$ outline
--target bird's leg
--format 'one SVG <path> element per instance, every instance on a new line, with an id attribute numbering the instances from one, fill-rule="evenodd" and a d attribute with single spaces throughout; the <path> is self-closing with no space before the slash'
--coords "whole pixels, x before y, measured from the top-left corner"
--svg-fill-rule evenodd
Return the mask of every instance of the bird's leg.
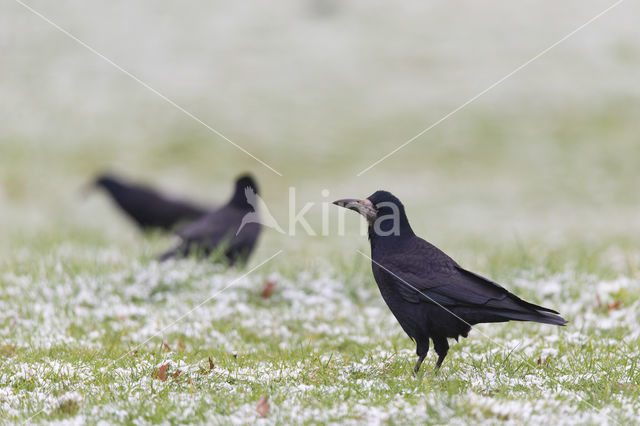
<path id="1" fill-rule="evenodd" d="M 438 337 L 433 339 L 434 343 L 434 349 L 438 355 L 438 359 L 436 363 L 435 369 L 438 370 L 440 369 L 441 365 L 445 358 L 447 354 L 449 349 L 449 345 L 446 337 Z"/>
<path id="2" fill-rule="evenodd" d="M 415 365 L 413 370 L 416 375 L 418 374 L 420 367 L 426 356 L 426 354 L 423 355 L 418 357 L 418 358 Z"/>
<path id="3" fill-rule="evenodd" d="M 416 339 L 417 345 L 416 354 L 417 352 L 418 357 L 417 361 L 414 367 L 414 374 L 418 373 L 421 365 L 425 358 L 428 352 L 429 348 L 429 341 L 428 336 L 425 340 L 420 339 L 420 340 Z"/>

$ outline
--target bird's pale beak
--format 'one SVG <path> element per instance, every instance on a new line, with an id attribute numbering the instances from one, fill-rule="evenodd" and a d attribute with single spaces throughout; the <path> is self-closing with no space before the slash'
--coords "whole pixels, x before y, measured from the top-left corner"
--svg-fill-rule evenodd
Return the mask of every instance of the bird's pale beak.
<path id="1" fill-rule="evenodd" d="M 377 216 L 377 212 L 370 200 L 366 199 L 358 200 L 360 199 L 341 199 L 333 202 L 333 204 L 355 211 L 359 213 L 363 216 L 370 222 L 374 221 Z"/>

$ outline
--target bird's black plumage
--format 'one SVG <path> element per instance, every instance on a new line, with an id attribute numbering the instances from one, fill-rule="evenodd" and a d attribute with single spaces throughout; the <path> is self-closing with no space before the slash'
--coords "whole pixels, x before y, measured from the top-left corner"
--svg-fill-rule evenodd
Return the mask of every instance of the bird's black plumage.
<path id="1" fill-rule="evenodd" d="M 416 235 L 411 228 L 402 203 L 388 191 L 377 191 L 365 200 L 348 199 L 335 201 L 338 205 L 358 211 L 368 219 L 373 274 L 383 298 L 405 332 L 416 342 L 418 359 L 415 368 L 417 372 L 429 349 L 430 338 L 439 357 L 435 367 L 440 367 L 449 349 L 448 338 L 466 337 L 472 325 L 490 322 L 503 322 L 512 320 L 529 321 L 558 325 L 563 325 L 567 322 L 555 311 L 524 301 L 498 284 L 463 268 L 451 258 L 439 249 Z"/>
<path id="2" fill-rule="evenodd" d="M 166 195 L 148 186 L 128 182 L 112 175 L 104 174 L 95 179 L 93 186 L 103 188 L 126 215 L 132 219 L 141 229 L 146 230 L 158 229 L 168 231 L 174 230 L 178 225 L 190 222 L 206 214 L 211 209 L 191 202 Z"/>
<path id="3" fill-rule="evenodd" d="M 247 174 L 238 178 L 235 183 L 234 193 L 228 203 L 180 229 L 177 233 L 181 240 L 177 246 L 160 256 L 160 260 L 165 260 L 177 257 L 184 257 L 192 254 L 201 257 L 208 257 L 214 252 L 220 250 L 229 264 L 233 264 L 237 261 L 246 261 L 251 254 L 254 248 L 261 231 L 257 209 L 258 188 L 253 178 Z M 248 221 L 242 219 L 250 213 L 252 219 Z"/>

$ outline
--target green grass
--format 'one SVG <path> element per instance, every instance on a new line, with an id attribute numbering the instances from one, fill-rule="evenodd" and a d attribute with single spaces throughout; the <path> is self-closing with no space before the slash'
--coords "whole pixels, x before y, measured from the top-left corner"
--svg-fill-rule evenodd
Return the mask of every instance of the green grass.
<path id="1" fill-rule="evenodd" d="M 246 272 L 190 261 L 161 265 L 136 254 L 140 247 L 112 249 L 90 243 L 95 238 L 81 234 L 64 244 L 45 240 L 4 257 L 0 271 L 0 302 L 3 311 L 0 356 L 1 417 L 12 422 L 80 419 L 90 422 L 254 422 L 260 417 L 254 407 L 263 394 L 269 397 L 268 419 L 274 422 L 319 423 L 336 421 L 405 423 L 409 422 L 430 423 L 491 421 L 537 422 L 554 417 L 569 422 L 630 422 L 638 409 L 640 374 L 637 358 L 640 338 L 636 329 L 640 292 L 633 274 L 638 253 L 628 249 L 623 239 L 608 247 L 574 245 L 546 252 L 535 247 L 523 254 L 516 245 L 487 251 L 473 267 L 509 282 L 509 288 L 533 301 L 559 309 L 571 322 L 564 328 L 519 323 L 483 325 L 453 346 L 440 373 L 431 371 L 435 358 L 432 352 L 418 377 L 411 375 L 415 349 L 381 301 L 366 265 L 355 252 L 332 252 L 342 263 L 327 258 L 301 270 L 275 260 L 254 272 L 170 327 L 193 307 Z M 611 266 L 612 246 L 630 261 L 625 265 Z M 260 295 L 266 279 L 277 285 L 270 299 Z M 142 242 L 143 251 L 151 252 L 164 240 L 152 238 Z M 158 368 L 168 363 L 165 381 L 157 377 Z"/>
<path id="2" fill-rule="evenodd" d="M 297 162 L 298 169 L 283 178 L 257 170 L 267 205 L 286 229 L 287 186 L 296 186 L 298 209 L 307 201 L 317 202 L 307 218 L 319 230 L 321 189 L 331 188 L 331 197 L 364 196 L 381 187 L 401 195 L 415 230 L 467 267 L 497 280 L 524 298 L 559 310 L 570 322 L 563 328 L 524 323 L 480 325 L 452 348 L 439 374 L 432 372 L 435 356 L 431 352 L 417 378 L 411 374 L 416 349 L 383 303 L 371 275 L 369 262 L 355 250 L 368 251 L 366 238 L 357 234 L 358 218 L 347 215 L 347 236 L 335 236 L 336 210 L 331 207 L 331 236 L 284 236 L 267 230 L 247 268 L 229 270 L 204 262 L 189 261 L 159 265 L 152 259 L 172 243 L 172 238 L 160 235 L 141 236 L 99 194 L 83 200 L 76 191 L 104 161 L 97 150 L 65 146 L 30 157 L 25 146 L 6 144 L 2 148 L 15 160 L 3 173 L 3 215 L 0 246 L 0 417 L 8 423 L 57 421 L 127 423 L 253 423 L 260 418 L 255 405 L 267 395 L 270 407 L 265 420 L 270 423 L 500 423 L 629 423 L 640 408 L 639 331 L 640 293 L 635 180 L 626 129 L 619 129 L 617 148 L 596 159 L 598 141 L 611 130 L 609 114 L 597 109 L 579 119 L 556 122 L 560 142 L 517 148 L 508 133 L 525 128 L 525 121 L 513 121 L 506 128 L 491 114 L 472 118 L 486 125 L 471 125 L 479 141 L 463 149 L 424 142 L 399 155 L 410 161 L 399 171 L 393 159 L 364 179 L 348 175 L 367 142 L 364 136 L 345 149 L 346 155 L 330 167 L 327 180 L 306 176 L 309 164 L 329 166 L 322 158 L 316 163 Z M 166 184 L 200 199 L 220 201 L 227 195 L 230 172 L 207 170 L 207 161 L 197 155 L 199 143 L 187 143 L 187 148 L 168 142 L 144 158 L 141 145 L 135 149 L 136 176 Z M 271 298 L 260 297 L 267 279 L 277 283 Z M 279 250 L 284 251 L 272 261 L 243 276 Z M 167 363 L 166 380 L 158 379 L 158 370 Z M 122 154 L 115 146 L 106 157 L 118 159 Z M 578 132 L 584 143 L 570 143 Z M 190 310 L 215 294 L 191 314 Z M 589 135 L 582 127 L 589 121 Z"/>
<path id="3" fill-rule="evenodd" d="M 518 148 L 503 135 L 524 128 L 524 122 L 505 129 L 491 116 L 476 117 L 487 127 L 473 130 L 478 139 L 499 138 L 467 145 L 467 150 L 423 143 L 402 154 L 410 162 L 398 172 L 392 160 L 364 179 L 347 176 L 346 167 L 368 145 L 364 136 L 344 151 L 346 156 L 331 166 L 329 180 L 305 177 L 304 161 L 285 179 L 258 171 L 266 202 L 286 229 L 287 186 L 296 186 L 298 209 L 307 201 L 317 202 L 307 218 L 319 230 L 321 188 L 331 188 L 331 197 L 364 196 L 381 186 L 401 195 L 415 230 L 466 266 L 495 279 L 528 300 L 559 310 L 570 322 L 565 328 L 520 323 L 481 325 L 453 346 L 439 374 L 432 372 L 435 356 L 431 352 L 418 378 L 411 374 L 416 349 L 383 303 L 371 275 L 369 262 L 355 250 L 368 251 L 366 238 L 357 234 L 358 218 L 347 216 L 347 236 L 335 236 L 336 210 L 331 207 L 331 236 L 284 236 L 267 230 L 249 266 L 239 270 L 191 261 L 158 265 L 152 259 L 173 242 L 163 235 L 141 236 L 99 194 L 83 200 L 76 191 L 103 162 L 95 151 L 82 151 L 86 161 L 81 162 L 78 147 L 47 148 L 47 155 L 29 156 L 22 145 L 3 145 L 16 161 L 3 171 L 4 201 L 0 269 L 0 417 L 11 423 L 55 421 L 129 423 L 196 422 L 253 423 L 260 417 L 255 407 L 262 396 L 269 396 L 269 423 L 497 423 L 629 423 L 640 408 L 639 323 L 640 302 L 638 242 L 632 158 L 623 142 L 596 159 L 598 140 L 611 130 L 609 114 L 597 109 L 557 127 L 562 143 Z M 162 183 L 165 173 L 172 187 L 204 200 L 221 201 L 229 189 L 227 171 L 211 172 L 192 141 L 187 148 L 167 143 L 136 163 L 136 176 Z M 265 299 L 260 295 L 267 279 L 277 283 L 273 296 Z M 279 250 L 284 253 L 243 278 L 244 274 Z M 157 377 L 158 369 L 167 363 L 166 381 Z M 579 131 L 586 144 L 569 143 Z M 189 315 L 190 310 L 212 296 L 217 295 Z M 116 146 L 107 157 L 120 158 Z M 630 140 L 623 126 L 620 141 Z M 582 127 L 590 121 L 588 138 Z"/>

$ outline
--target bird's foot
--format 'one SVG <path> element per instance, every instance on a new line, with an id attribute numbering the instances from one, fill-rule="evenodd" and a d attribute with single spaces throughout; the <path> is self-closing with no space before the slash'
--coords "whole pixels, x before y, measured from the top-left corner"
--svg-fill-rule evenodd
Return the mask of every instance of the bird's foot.
<path id="1" fill-rule="evenodd" d="M 418 376 L 419 374 L 420 367 L 425 358 L 426 354 L 425 356 L 420 356 L 416 362 L 415 367 L 414 365 L 413 372 L 414 376 Z"/>

